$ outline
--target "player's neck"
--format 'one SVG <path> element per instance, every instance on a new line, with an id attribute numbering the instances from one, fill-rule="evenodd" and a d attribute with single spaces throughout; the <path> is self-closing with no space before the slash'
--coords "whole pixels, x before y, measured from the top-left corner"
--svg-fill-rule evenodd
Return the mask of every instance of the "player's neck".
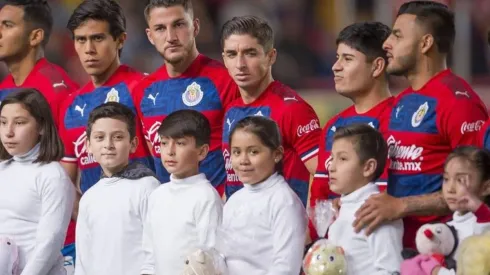
<path id="1" fill-rule="evenodd" d="M 261 95 L 274 80 L 271 73 L 269 72 L 256 86 L 248 88 L 245 88 L 239 87 L 240 94 L 242 99 L 245 104 L 249 104 L 255 101 Z"/>
<path id="2" fill-rule="evenodd" d="M 355 109 L 357 113 L 362 114 L 367 112 L 376 106 L 381 102 L 392 96 L 387 82 L 380 82 L 373 85 L 369 90 L 364 92 L 352 99 Z"/>
<path id="3" fill-rule="evenodd" d="M 44 57 L 44 52 L 41 50 L 38 51 L 34 50 L 30 50 L 26 55 L 22 56 L 15 60 L 6 60 L 6 64 L 10 73 L 12 76 L 15 84 L 18 86 L 22 85 L 39 60 Z"/>
<path id="4" fill-rule="evenodd" d="M 99 87 L 106 83 L 110 77 L 114 74 L 121 64 L 119 58 L 116 58 L 112 64 L 110 65 L 106 71 L 99 75 L 95 75 L 91 76 L 92 84 L 93 82 L 94 87 Z"/>
<path id="5" fill-rule="evenodd" d="M 184 73 L 190 66 L 198 56 L 199 54 L 196 47 L 194 47 L 194 48 L 191 52 L 188 57 L 183 59 L 181 62 L 174 64 L 169 63 L 165 63 L 166 68 L 168 76 L 172 78 L 178 77 Z"/>
<path id="6" fill-rule="evenodd" d="M 408 73 L 410 74 L 406 75 L 412 89 L 416 91 L 419 90 L 436 75 L 443 71 L 447 69 L 447 65 L 446 58 L 440 58 L 438 59 L 426 57 L 423 61 L 418 63 L 418 65 L 414 72 Z"/>

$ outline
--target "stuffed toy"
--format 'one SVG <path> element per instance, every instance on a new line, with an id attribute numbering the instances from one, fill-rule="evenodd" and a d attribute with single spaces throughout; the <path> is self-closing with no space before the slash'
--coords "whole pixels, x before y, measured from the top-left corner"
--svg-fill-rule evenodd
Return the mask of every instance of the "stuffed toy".
<path id="1" fill-rule="evenodd" d="M 201 249 L 198 249 L 188 256 L 185 264 L 186 264 L 182 275 L 226 275 L 225 265 L 224 261 L 224 257 L 220 255 L 216 252 L 209 250 L 206 251 Z"/>
<path id="2" fill-rule="evenodd" d="M 457 273 L 459 275 L 485 275 L 490 274 L 490 232 L 480 235 L 471 236 L 465 239 L 461 244 L 459 248 L 457 253 L 456 258 L 458 264 Z"/>
<path id="3" fill-rule="evenodd" d="M 405 259 L 410 259 L 420 254 L 430 256 L 434 258 L 444 267 L 451 269 L 456 267 L 456 263 L 452 257 L 458 245 L 457 231 L 453 227 L 444 223 L 435 223 L 431 224 L 426 224 L 419 228 L 416 234 L 416 244 L 417 250 L 409 249 L 404 249 L 401 256 Z"/>
<path id="4" fill-rule="evenodd" d="M 343 249 L 333 244 L 326 239 L 320 239 L 313 244 L 308 251 L 303 262 L 303 270 L 306 275 L 338 275 L 347 274 L 347 266 Z"/>
<path id="5" fill-rule="evenodd" d="M 0 237 L 0 275 L 18 275 L 18 248 L 12 239 L 5 237 Z"/>

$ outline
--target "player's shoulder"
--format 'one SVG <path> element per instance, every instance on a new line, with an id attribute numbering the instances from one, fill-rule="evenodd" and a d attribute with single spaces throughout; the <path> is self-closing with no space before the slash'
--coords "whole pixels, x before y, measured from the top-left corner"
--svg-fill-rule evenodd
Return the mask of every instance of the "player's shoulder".
<path id="1" fill-rule="evenodd" d="M 427 89 L 433 89 L 437 90 L 437 94 L 441 99 L 453 101 L 454 100 L 461 101 L 459 100 L 468 101 L 466 100 L 475 101 L 480 101 L 479 97 L 466 80 L 449 70 L 440 73 L 439 77 L 437 75 L 431 83 L 436 87 L 432 87 L 428 84 Z"/>
<path id="2" fill-rule="evenodd" d="M 197 60 L 195 61 L 198 62 L 201 69 L 201 71 L 208 71 L 212 73 L 211 75 L 214 74 L 223 75 L 227 75 L 229 76 L 228 72 L 226 68 L 222 63 L 217 60 L 216 60 L 204 55 L 199 55 Z"/>
<path id="3" fill-rule="evenodd" d="M 41 63 L 37 69 L 33 71 L 35 77 L 37 81 L 45 80 L 53 86 L 53 88 L 63 87 L 68 88 L 79 88 L 70 77 L 66 71 L 58 65 L 50 62 L 45 59 L 40 61 Z"/>
<path id="4" fill-rule="evenodd" d="M 146 76 L 145 74 L 137 70 L 136 69 L 126 65 L 121 65 L 118 71 L 116 71 L 116 76 L 118 81 L 126 83 L 128 86 L 132 86 L 133 87 Z"/>
<path id="5" fill-rule="evenodd" d="M 267 89 L 268 96 L 267 101 L 271 101 L 271 105 L 276 105 L 277 108 L 281 106 L 285 110 L 293 110 L 306 108 L 311 109 L 313 108 L 294 90 L 290 87 L 278 81 L 273 81 Z"/>

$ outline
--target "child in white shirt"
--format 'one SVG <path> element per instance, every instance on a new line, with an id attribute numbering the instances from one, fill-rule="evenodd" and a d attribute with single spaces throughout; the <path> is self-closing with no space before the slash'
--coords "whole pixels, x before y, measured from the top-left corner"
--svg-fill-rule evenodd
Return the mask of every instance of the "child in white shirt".
<path id="1" fill-rule="evenodd" d="M 128 275 L 138 274 L 144 259 L 144 254 L 142 245 L 143 223 L 147 210 L 147 203 L 150 193 L 161 184 L 151 170 L 142 164 L 135 162 L 129 164 L 129 155 L 135 152 L 139 141 L 136 135 L 136 118 L 134 113 L 125 105 L 115 102 L 109 102 L 99 106 L 90 112 L 86 129 L 87 137 L 87 151 L 92 154 L 101 167 L 103 172 L 99 181 L 82 196 L 79 207 L 76 230 L 76 256 L 75 275 L 105 275 L 109 274 Z"/>
<path id="2" fill-rule="evenodd" d="M 66 174 L 59 162 L 62 158 L 64 149 L 53 120 L 49 105 L 45 98 L 36 89 L 21 89 L 10 94 L 1 101 L 0 108 L 0 159 L 4 160 L 0 164 L 0 237 L 12 240 L 18 246 L 18 274 L 55 275 L 65 274 L 61 250 L 63 246 L 74 203 L 75 191 L 74 185 Z"/>
<path id="3" fill-rule="evenodd" d="M 296 275 L 300 272 L 306 234 L 307 219 L 305 210 L 300 200 L 287 183 L 281 174 L 283 151 L 280 132 L 276 123 L 268 118 L 257 116 L 252 116 L 239 121 L 230 134 L 231 162 L 234 170 L 244 187 L 231 196 L 224 207 L 223 230 L 228 233 L 230 239 L 227 247 L 217 247 L 225 256 L 230 274 L 239 275 L 273 275 Z"/>
<path id="4" fill-rule="evenodd" d="M 199 172 L 199 163 L 204 160 L 209 150 L 210 134 L 211 130 L 209 122 L 205 116 L 198 111 L 190 110 L 180 110 L 171 114 L 164 119 L 158 131 L 161 142 L 161 158 L 163 166 L 171 174 L 169 182 L 162 185 L 149 197 L 148 212 L 144 230 L 144 245 L 146 256 L 146 260 L 141 270 L 141 274 L 157 274 L 180 275 L 184 269 L 187 256 L 199 248 L 210 248 L 214 246 L 216 230 L 221 221 L 223 202 L 215 189 L 207 179 L 204 174 Z"/>
<path id="5" fill-rule="evenodd" d="M 375 274 L 393 274 L 399 271 L 402 260 L 401 254 L 402 248 L 403 224 L 401 220 L 394 221 L 381 226 L 367 237 L 363 229 L 360 233 L 355 233 L 353 225 L 356 212 L 371 195 L 379 193 L 378 187 L 373 183 L 382 173 L 385 167 L 387 157 L 387 143 L 380 133 L 367 124 L 355 124 L 344 128 L 337 129 L 332 146 L 332 160 L 329 170 L 330 190 L 342 195 L 340 199 L 341 207 L 337 218 L 330 228 L 328 234 L 328 239 L 337 245 L 342 247 L 345 253 L 348 269 L 348 275 Z"/>
<path id="6" fill-rule="evenodd" d="M 458 244 L 461 244 L 468 237 L 481 234 L 490 231 L 490 207 L 483 202 L 489 203 L 490 199 L 490 152 L 486 149 L 470 146 L 462 146 L 457 148 L 447 157 L 444 169 L 442 189 L 445 201 L 453 213 L 453 219 L 446 224 L 453 226 L 456 231 Z M 455 270 L 450 270 L 440 266 L 440 264 L 432 258 L 421 255 L 403 262 L 403 267 L 402 274 L 452 275 L 456 274 Z M 458 248 L 451 256 L 455 258 Z"/>

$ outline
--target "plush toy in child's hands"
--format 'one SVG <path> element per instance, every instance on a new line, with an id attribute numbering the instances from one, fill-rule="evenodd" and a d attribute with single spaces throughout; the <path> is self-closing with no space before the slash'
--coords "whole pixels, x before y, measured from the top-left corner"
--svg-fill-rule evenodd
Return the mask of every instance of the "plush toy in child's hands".
<path id="1" fill-rule="evenodd" d="M 490 274 L 490 232 L 481 235 L 477 235 L 471 236 L 465 239 L 461 244 L 458 250 L 456 258 L 458 264 L 457 275 L 471 275 Z"/>
<path id="2" fill-rule="evenodd" d="M 347 274 L 347 266 L 343 249 L 333 244 L 326 239 L 320 239 L 313 244 L 308 251 L 304 259 L 303 264 L 303 270 L 306 275 L 340 275 Z"/>
<path id="3" fill-rule="evenodd" d="M 4 237 L 0 237 L 0 274 L 14 275 L 18 275 L 18 248 L 15 243 L 11 238 Z"/>
<path id="4" fill-rule="evenodd" d="M 187 257 L 186 263 L 184 271 L 181 275 L 227 275 L 227 272 L 225 260 L 223 256 L 219 254 L 216 250 L 212 249 L 202 250 L 204 249 L 198 249 Z"/>
<path id="5" fill-rule="evenodd" d="M 426 224 L 419 228 L 416 234 L 416 243 L 417 251 L 410 249 L 404 249 L 401 256 L 405 259 L 411 259 L 419 254 L 431 256 L 441 264 L 439 265 L 449 268 L 455 268 L 456 264 L 452 257 L 458 245 L 458 242 L 456 230 L 451 226 L 444 223 L 436 223 L 432 224 Z"/>

